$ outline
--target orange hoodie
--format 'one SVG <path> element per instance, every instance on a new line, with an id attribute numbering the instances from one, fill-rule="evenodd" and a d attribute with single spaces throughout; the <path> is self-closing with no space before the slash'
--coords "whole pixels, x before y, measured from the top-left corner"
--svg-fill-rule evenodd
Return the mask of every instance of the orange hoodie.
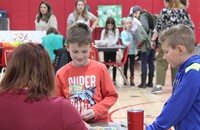
<path id="1" fill-rule="evenodd" d="M 81 67 L 77 67 L 72 65 L 71 62 L 59 69 L 56 75 L 56 77 L 57 95 L 62 96 L 69 100 L 78 110 L 80 113 L 87 109 L 92 108 L 95 114 L 95 118 L 89 122 L 108 122 L 108 111 L 115 103 L 117 101 L 118 95 L 114 86 L 111 78 L 105 65 L 99 62 L 92 60 L 91 60 L 89 64 L 85 66 Z"/>

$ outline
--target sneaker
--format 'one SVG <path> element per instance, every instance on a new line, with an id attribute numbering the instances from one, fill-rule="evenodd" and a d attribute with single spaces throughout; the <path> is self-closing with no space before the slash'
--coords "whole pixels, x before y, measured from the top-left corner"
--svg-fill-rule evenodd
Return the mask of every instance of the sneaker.
<path id="1" fill-rule="evenodd" d="M 156 85 L 152 90 L 151 92 L 154 94 L 158 94 L 162 93 L 162 86 L 160 85 Z"/>

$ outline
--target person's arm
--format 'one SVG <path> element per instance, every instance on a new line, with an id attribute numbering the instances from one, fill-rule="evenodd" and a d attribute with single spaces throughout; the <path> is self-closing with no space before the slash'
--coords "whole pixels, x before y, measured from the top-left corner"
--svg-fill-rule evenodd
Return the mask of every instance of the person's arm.
<path id="1" fill-rule="evenodd" d="M 62 122 L 64 129 L 65 130 L 88 130 L 88 129 L 85 124 L 85 123 L 82 119 L 76 108 L 69 103 L 68 101 L 62 100 L 62 112 L 61 114 L 62 118 Z"/>
<path id="2" fill-rule="evenodd" d="M 115 36 L 113 41 L 112 42 L 113 45 L 116 45 L 119 39 L 119 29 L 117 27 L 115 30 Z"/>
<path id="3" fill-rule="evenodd" d="M 50 16 L 48 23 L 50 28 L 51 27 L 55 27 L 53 28 L 58 29 L 57 20 L 55 16 L 56 15 L 51 15 L 51 18 Z"/>
<path id="4" fill-rule="evenodd" d="M 94 15 L 92 13 L 88 12 L 89 13 L 89 17 L 93 22 L 92 26 L 90 27 L 91 29 L 92 32 L 96 27 L 98 23 L 98 18 Z"/>
<path id="5" fill-rule="evenodd" d="M 73 22 L 74 17 L 73 13 L 70 13 L 67 20 L 67 26 L 66 31 L 68 30 L 71 25 L 72 25 L 74 21 Z M 67 34 L 68 33 L 66 33 L 66 34 Z"/>
<path id="6" fill-rule="evenodd" d="M 123 31 L 122 30 L 121 35 L 122 44 L 128 46 L 129 43 L 130 45 L 130 41 L 127 41 L 127 36 L 125 31 Z"/>
<path id="7" fill-rule="evenodd" d="M 156 40 L 158 36 L 158 35 L 157 31 L 155 31 L 152 36 L 151 41 L 151 48 L 154 48 L 155 50 L 156 44 Z"/>
<path id="8" fill-rule="evenodd" d="M 101 32 L 101 35 L 100 40 L 105 40 L 105 30 L 104 28 Z"/>
<path id="9" fill-rule="evenodd" d="M 35 30 L 39 30 L 37 26 L 38 24 L 37 20 L 38 14 L 37 14 L 35 18 L 35 22 L 34 20 L 35 24 Z"/>
<path id="10" fill-rule="evenodd" d="M 196 69 L 191 69 L 185 74 L 180 82 L 176 87 L 175 91 L 173 94 L 165 104 L 161 113 L 156 119 L 156 121 L 152 124 L 148 126 L 146 126 L 146 130 L 164 130 L 169 129 L 172 125 L 176 125 L 179 121 L 183 120 L 189 112 L 191 112 L 192 107 L 193 107 L 195 102 L 197 102 L 196 99 L 199 95 L 200 88 L 199 85 L 199 71 L 195 70 Z"/>
<path id="11" fill-rule="evenodd" d="M 118 94 L 114 86 L 111 78 L 106 67 L 107 66 L 103 66 L 102 68 L 101 66 L 101 78 L 100 76 L 101 91 L 100 91 L 103 98 L 103 100 L 91 107 L 94 111 L 95 115 L 95 119 L 97 119 L 103 115 L 108 112 L 108 111 L 116 102 L 118 98 Z"/>

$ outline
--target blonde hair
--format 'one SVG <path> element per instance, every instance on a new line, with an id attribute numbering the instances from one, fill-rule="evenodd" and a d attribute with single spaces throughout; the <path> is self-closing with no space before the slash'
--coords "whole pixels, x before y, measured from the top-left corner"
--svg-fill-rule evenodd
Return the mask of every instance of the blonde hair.
<path id="1" fill-rule="evenodd" d="M 181 6 L 181 4 L 179 0 L 169 0 L 169 6 L 167 6 L 171 9 L 172 8 L 180 8 Z"/>
<path id="2" fill-rule="evenodd" d="M 75 17 L 75 21 L 77 21 L 79 17 L 80 14 L 79 13 L 77 7 L 77 5 L 79 1 L 83 2 L 84 6 L 84 10 L 83 11 L 82 16 L 86 22 L 87 20 L 88 22 L 89 17 L 88 13 L 86 9 L 86 5 L 85 0 L 77 0 L 75 4 L 75 9 L 73 13 Z"/>
<path id="3" fill-rule="evenodd" d="M 177 25 L 165 30 L 166 31 L 163 31 L 159 37 L 159 41 L 161 44 L 166 43 L 171 47 L 173 48 L 171 49 L 175 49 L 178 45 L 182 45 L 186 47 L 187 51 L 190 53 L 194 52 L 195 48 L 195 35 L 193 31 L 187 26 L 180 24 L 178 25 Z"/>
<path id="4" fill-rule="evenodd" d="M 123 29 L 126 30 L 126 28 L 125 23 L 128 22 L 132 22 L 132 18 L 130 17 L 126 17 L 122 19 L 123 25 Z"/>

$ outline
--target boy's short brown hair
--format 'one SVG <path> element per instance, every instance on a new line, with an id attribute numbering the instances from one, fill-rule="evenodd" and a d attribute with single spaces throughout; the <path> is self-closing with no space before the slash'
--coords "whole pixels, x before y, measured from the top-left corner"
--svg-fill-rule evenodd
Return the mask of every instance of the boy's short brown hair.
<path id="1" fill-rule="evenodd" d="M 67 38 L 68 44 L 78 43 L 79 45 L 86 44 L 92 44 L 92 37 L 90 28 L 84 23 L 76 23 L 71 26 L 70 27 L 67 32 Z"/>
<path id="2" fill-rule="evenodd" d="M 191 53 L 195 50 L 195 35 L 193 31 L 187 26 L 179 24 L 175 26 L 165 30 L 166 31 L 163 31 L 159 37 L 159 41 L 161 44 L 165 42 L 166 43 L 174 49 L 178 46 L 176 45 L 181 45 L 185 46 L 188 52 Z"/>

